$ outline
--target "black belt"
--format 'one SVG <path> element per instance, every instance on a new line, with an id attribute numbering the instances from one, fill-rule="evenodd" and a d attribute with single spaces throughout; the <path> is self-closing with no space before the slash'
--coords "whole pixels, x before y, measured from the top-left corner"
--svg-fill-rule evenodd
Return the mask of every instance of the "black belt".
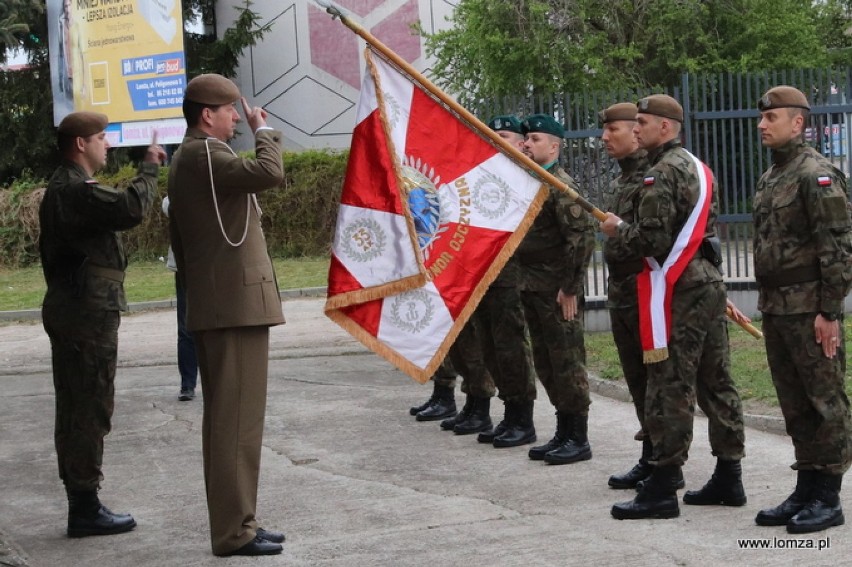
<path id="1" fill-rule="evenodd" d="M 641 260 L 636 260 L 634 261 L 611 264 L 608 265 L 608 269 L 610 276 L 618 279 L 622 279 L 632 275 L 638 274 L 642 272 L 644 268 L 644 262 Z"/>
<path id="2" fill-rule="evenodd" d="M 818 265 L 810 265 L 784 270 L 779 272 L 762 275 L 757 278 L 761 286 L 775 288 L 816 281 L 821 280 L 821 272 Z"/>

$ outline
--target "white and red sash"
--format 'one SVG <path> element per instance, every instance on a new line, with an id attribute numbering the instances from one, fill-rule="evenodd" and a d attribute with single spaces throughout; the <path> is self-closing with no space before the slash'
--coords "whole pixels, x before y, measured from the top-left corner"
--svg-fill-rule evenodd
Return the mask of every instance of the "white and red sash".
<path id="1" fill-rule="evenodd" d="M 662 361 L 668 358 L 668 344 L 671 327 L 671 303 L 672 289 L 680 276 L 699 248 L 704 236 L 712 200 L 713 182 L 713 174 L 709 167 L 688 151 L 684 150 L 695 163 L 699 180 L 699 194 L 698 199 L 686 222 L 677 236 L 673 247 L 661 266 L 653 256 L 644 258 L 645 267 L 637 277 L 637 288 L 639 307 L 640 338 L 643 351 L 643 363 L 648 364 Z"/>

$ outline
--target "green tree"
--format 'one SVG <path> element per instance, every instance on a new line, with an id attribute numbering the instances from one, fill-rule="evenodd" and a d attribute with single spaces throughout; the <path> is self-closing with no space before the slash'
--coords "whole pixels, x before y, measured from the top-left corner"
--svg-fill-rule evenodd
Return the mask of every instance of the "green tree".
<path id="1" fill-rule="evenodd" d="M 437 59 L 433 70 L 436 81 L 467 103 L 496 96 L 538 94 L 548 92 L 577 92 L 587 88 L 642 88 L 675 85 L 682 72 L 747 71 L 827 65 L 831 45 L 826 37 L 842 35 L 843 7 L 848 14 L 850 0 L 831 0 L 815 4 L 808 0 L 628 0 L 461 0 L 451 20 L 455 27 L 426 37 L 427 52 Z"/>

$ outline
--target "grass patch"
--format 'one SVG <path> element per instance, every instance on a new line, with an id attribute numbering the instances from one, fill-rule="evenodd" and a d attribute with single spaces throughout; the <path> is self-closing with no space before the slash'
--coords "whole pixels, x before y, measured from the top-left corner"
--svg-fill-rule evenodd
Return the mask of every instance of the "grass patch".
<path id="1" fill-rule="evenodd" d="M 729 340 L 731 355 L 731 371 L 741 397 L 745 401 L 751 402 L 777 408 L 778 404 L 766 357 L 764 342 L 754 338 L 736 324 L 729 323 Z M 612 380 L 624 380 L 612 335 L 608 332 L 586 333 L 585 340 L 587 355 L 587 368 L 603 379 Z M 846 342 L 846 352 L 849 352 L 852 335 L 852 317 L 847 317 L 844 322 Z M 846 379 L 845 386 L 847 396 L 852 397 L 852 381 Z M 761 329 L 761 323 L 756 320 L 752 325 Z"/>
<path id="2" fill-rule="evenodd" d="M 3 292 L 0 296 L 0 311 L 11 311 L 40 308 L 46 288 L 40 266 L 13 269 L 0 268 L 0 288 Z M 161 261 L 150 261 L 144 262 L 132 261 L 129 265 L 125 282 L 125 290 L 130 303 L 174 298 L 174 276 Z M 290 289 L 326 286 L 329 258 L 301 258 L 273 259 L 280 289 Z"/>

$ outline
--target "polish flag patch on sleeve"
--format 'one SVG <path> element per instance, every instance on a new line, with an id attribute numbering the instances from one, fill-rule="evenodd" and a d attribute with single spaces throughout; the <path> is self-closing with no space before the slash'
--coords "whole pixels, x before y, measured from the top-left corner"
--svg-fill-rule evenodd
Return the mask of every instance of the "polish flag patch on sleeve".
<path id="1" fill-rule="evenodd" d="M 828 176 L 818 176 L 817 181 L 818 185 L 822 187 L 830 186 L 832 182 L 830 177 Z"/>
<path id="2" fill-rule="evenodd" d="M 654 185 L 655 181 L 655 177 L 653 176 L 648 176 L 643 179 L 643 183 L 645 187 L 649 186 Z"/>

